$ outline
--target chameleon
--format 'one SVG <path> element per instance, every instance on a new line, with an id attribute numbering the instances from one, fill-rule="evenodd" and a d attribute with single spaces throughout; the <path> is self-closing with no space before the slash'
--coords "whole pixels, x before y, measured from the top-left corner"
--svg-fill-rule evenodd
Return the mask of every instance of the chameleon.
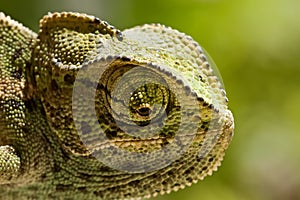
<path id="1" fill-rule="evenodd" d="M 192 37 L 161 24 L 146 24 L 121 31 L 105 21 L 87 14 L 71 12 L 57 12 L 46 15 L 40 20 L 39 31 L 35 33 L 10 17 L 1 12 L 0 17 L 0 199 L 138 199 L 149 198 L 179 190 L 197 182 L 217 170 L 232 139 L 234 127 L 233 113 L 228 109 L 228 99 L 223 85 L 209 56 Z"/>

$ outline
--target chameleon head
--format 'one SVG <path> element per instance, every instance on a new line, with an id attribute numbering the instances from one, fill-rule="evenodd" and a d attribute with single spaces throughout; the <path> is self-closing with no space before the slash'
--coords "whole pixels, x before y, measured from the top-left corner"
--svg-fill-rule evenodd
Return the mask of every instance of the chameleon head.
<path id="1" fill-rule="evenodd" d="M 72 26 L 61 23 L 57 26 L 52 26 L 51 19 L 44 18 L 42 25 L 38 43 L 35 53 L 35 80 L 49 123 L 59 139 L 62 147 L 68 150 L 74 155 L 88 158 L 93 157 L 98 161 L 114 170 L 132 174 L 148 173 L 150 178 L 152 172 L 157 171 L 172 182 L 168 172 L 173 169 L 181 172 L 182 180 L 177 179 L 177 185 L 169 186 L 173 191 L 204 178 L 219 166 L 225 151 L 229 144 L 233 133 L 233 117 L 227 106 L 227 100 L 225 91 L 210 62 L 200 46 L 190 37 L 173 29 L 160 25 L 146 25 L 125 30 L 116 37 L 109 27 L 90 26 L 95 19 L 84 19 L 80 27 L 76 29 Z M 160 192 L 168 192 L 168 186 Z"/>

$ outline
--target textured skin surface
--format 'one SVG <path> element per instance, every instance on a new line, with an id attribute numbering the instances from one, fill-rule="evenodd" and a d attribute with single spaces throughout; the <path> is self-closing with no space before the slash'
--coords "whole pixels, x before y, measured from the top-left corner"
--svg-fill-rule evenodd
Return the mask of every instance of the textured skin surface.
<path id="1" fill-rule="evenodd" d="M 56 13 L 45 16 L 41 21 L 38 35 L 1 13 L 0 15 L 0 199 L 95 199 L 135 199 L 146 198 L 175 191 L 198 181 L 217 170 L 233 135 L 233 117 L 227 106 L 226 93 L 201 48 L 191 37 L 172 29 L 159 24 L 145 25 L 121 31 L 95 17 L 76 13 Z M 131 154 L 145 156 L 136 167 L 130 162 Z M 119 156 L 110 153 L 111 149 L 120 150 Z M 99 71 L 103 74 L 100 79 L 96 75 Z M 105 135 L 105 140 L 98 140 L 101 135 Z"/>

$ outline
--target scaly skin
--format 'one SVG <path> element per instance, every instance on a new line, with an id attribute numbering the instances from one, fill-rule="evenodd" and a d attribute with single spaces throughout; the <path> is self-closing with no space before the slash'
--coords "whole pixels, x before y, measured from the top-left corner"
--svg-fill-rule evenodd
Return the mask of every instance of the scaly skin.
<path id="1" fill-rule="evenodd" d="M 226 93 L 200 46 L 191 37 L 170 28 L 157 24 L 138 26 L 121 32 L 107 23 L 89 15 L 74 13 L 56 13 L 45 16 L 41 21 L 38 35 L 0 12 L 0 199 L 135 199 L 146 198 L 175 191 L 197 182 L 217 169 L 231 140 L 233 133 L 233 117 L 227 106 Z"/>

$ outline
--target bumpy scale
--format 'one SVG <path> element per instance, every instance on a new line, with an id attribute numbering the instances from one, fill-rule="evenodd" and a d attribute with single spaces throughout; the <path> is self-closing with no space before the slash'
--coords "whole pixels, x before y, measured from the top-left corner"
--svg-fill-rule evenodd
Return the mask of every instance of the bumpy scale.
<path id="1" fill-rule="evenodd" d="M 177 190 L 203 179 L 217 169 L 231 140 L 233 133 L 233 117 L 227 106 L 226 93 L 201 47 L 190 37 L 173 29 L 158 24 L 144 25 L 121 31 L 99 19 L 85 14 L 63 12 L 48 14 L 41 21 L 38 35 L 0 12 L 0 199 L 81 199 L 134 199 L 147 198 Z"/>

